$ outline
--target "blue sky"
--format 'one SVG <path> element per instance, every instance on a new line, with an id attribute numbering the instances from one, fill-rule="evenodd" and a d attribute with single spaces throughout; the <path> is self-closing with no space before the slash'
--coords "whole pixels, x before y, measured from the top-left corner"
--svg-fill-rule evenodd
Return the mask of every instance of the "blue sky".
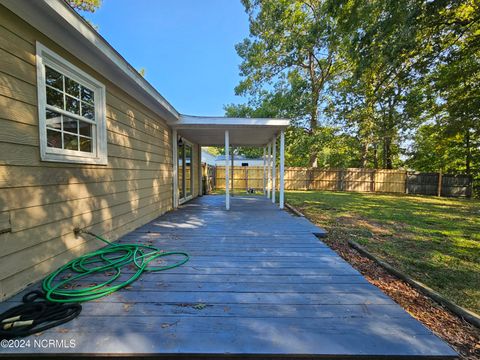
<path id="1" fill-rule="evenodd" d="M 224 115 L 223 104 L 245 102 L 242 98 L 234 95 L 234 88 L 240 80 L 238 66 L 241 61 L 233 46 L 248 36 L 248 19 L 239 0 L 103 0 L 102 5 L 94 14 L 84 14 L 86 18 L 99 27 L 99 32 L 134 68 L 146 68 L 146 78 L 180 113 L 196 115 Z"/>

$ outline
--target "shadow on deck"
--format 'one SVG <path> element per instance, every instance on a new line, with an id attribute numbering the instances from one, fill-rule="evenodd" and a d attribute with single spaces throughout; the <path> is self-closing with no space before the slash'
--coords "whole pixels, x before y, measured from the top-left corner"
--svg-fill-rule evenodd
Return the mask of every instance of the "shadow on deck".
<path id="1" fill-rule="evenodd" d="M 71 322 L 28 339 L 35 340 L 50 339 L 74 341 L 75 347 L 59 347 L 10 349 L 0 348 L 0 355 L 39 353 L 45 354 L 64 353 L 82 355 L 136 355 L 159 357 L 229 358 L 238 355 L 254 358 L 385 358 L 448 358 L 456 355 L 447 345 L 409 315 L 387 296 L 368 282 L 353 268 L 312 234 L 321 230 L 303 218 L 295 217 L 279 209 L 263 197 L 233 197 L 231 211 L 224 211 L 224 196 L 206 196 L 195 200 L 143 226 L 123 237 L 120 242 L 142 242 L 168 250 L 185 250 L 192 258 L 184 266 L 159 273 L 146 273 L 130 287 L 98 300 L 85 303 L 82 314 Z M 18 302 L 23 293 L 0 305 L 1 312 Z"/>

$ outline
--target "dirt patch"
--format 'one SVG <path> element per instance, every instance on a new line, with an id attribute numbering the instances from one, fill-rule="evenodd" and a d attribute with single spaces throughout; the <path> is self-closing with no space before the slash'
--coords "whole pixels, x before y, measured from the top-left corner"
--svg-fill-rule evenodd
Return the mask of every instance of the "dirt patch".
<path id="1" fill-rule="evenodd" d="M 327 238 L 321 239 L 343 258 L 363 274 L 368 281 L 376 286 L 389 296 L 415 318 L 420 321 L 438 336 L 448 342 L 460 355 L 461 359 L 476 360 L 480 359 L 480 330 L 444 308 L 403 281 L 390 274 L 383 268 L 371 260 L 364 257 L 348 245 L 346 235 L 336 228 L 327 229 L 329 234 Z"/>

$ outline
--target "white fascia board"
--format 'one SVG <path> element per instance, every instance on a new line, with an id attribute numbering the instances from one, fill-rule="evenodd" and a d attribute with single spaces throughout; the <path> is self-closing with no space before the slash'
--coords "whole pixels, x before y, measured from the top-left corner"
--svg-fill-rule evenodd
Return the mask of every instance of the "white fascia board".
<path id="1" fill-rule="evenodd" d="M 97 32 L 79 15 L 67 4 L 61 0 L 45 0 L 41 1 L 21 0 L 0 0 L 0 4 L 6 7 L 50 38 L 79 59 L 96 70 L 112 82 L 142 102 L 154 112 L 160 111 L 167 121 L 177 121 L 180 115 L 176 109 L 149 83 Z"/>
<path id="2" fill-rule="evenodd" d="M 223 117 L 209 117 L 197 116 L 181 115 L 179 121 L 174 124 L 174 126 L 179 127 L 185 126 L 192 127 L 198 126 L 201 127 L 228 127 L 230 126 L 237 127 L 262 126 L 284 128 L 288 127 L 290 123 L 290 119 L 261 118 L 245 118 Z"/>

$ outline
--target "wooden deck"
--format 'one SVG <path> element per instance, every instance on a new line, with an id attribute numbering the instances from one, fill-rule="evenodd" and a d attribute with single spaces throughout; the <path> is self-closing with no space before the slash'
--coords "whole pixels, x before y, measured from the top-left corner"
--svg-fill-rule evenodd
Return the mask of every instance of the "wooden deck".
<path id="1" fill-rule="evenodd" d="M 224 196 L 206 196 L 195 200 L 151 222 L 122 238 L 122 242 L 149 242 L 166 250 L 186 250 L 192 259 L 182 267 L 159 273 L 147 273 L 129 288 L 99 300 L 85 303 L 82 314 L 72 322 L 30 338 L 33 340 L 53 339 L 69 341 L 74 339 L 75 347 L 59 347 L 10 349 L 0 348 L 0 354 L 57 353 L 71 353 L 87 355 L 146 355 L 170 358 L 175 355 L 191 358 L 195 356 L 227 358 L 237 355 L 248 355 L 252 358 L 295 358 L 410 357 L 447 358 L 457 355 L 447 345 L 409 315 L 387 296 L 368 282 L 355 270 L 312 234 L 321 231 L 307 220 L 280 210 L 264 197 L 233 197 L 231 211 L 224 211 Z M 19 295 L 0 305 L 1 312 L 19 301 Z"/>

